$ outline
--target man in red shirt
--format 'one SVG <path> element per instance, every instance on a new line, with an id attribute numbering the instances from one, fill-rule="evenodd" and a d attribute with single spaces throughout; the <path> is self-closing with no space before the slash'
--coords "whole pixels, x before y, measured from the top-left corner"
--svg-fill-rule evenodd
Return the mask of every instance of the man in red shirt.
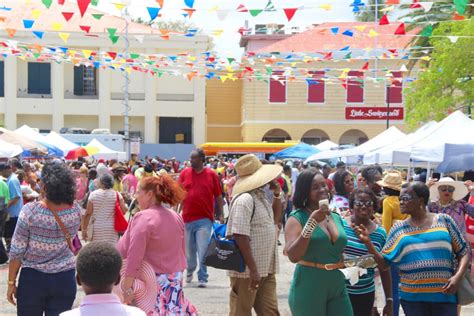
<path id="1" fill-rule="evenodd" d="M 223 223 L 223 203 L 221 186 L 216 172 L 204 166 L 205 162 L 205 153 L 200 149 L 196 149 L 192 151 L 190 159 L 191 166 L 183 170 L 180 175 L 179 180 L 187 191 L 187 195 L 181 207 L 183 219 L 185 224 L 186 236 L 187 274 L 186 280 L 189 284 L 193 278 L 193 274 L 197 266 L 196 254 L 199 260 L 198 283 L 198 287 L 206 287 L 208 280 L 207 266 L 203 263 L 205 253 L 208 246 L 212 230 L 212 225 L 216 217 Z M 217 203 L 216 214 L 214 214 L 215 206 Z"/>

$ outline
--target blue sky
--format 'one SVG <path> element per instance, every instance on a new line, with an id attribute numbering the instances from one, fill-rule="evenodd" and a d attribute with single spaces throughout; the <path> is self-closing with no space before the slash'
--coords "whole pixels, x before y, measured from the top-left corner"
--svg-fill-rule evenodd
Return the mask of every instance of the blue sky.
<path id="1" fill-rule="evenodd" d="M 248 9 L 263 9 L 269 0 L 195 0 L 194 7 L 196 11 L 190 20 L 207 34 L 220 28 L 224 31 L 221 36 L 214 37 L 215 50 L 222 56 L 239 58 L 243 52 L 239 46 L 240 34 L 236 31 L 245 25 L 247 19 L 251 28 L 256 24 L 276 23 L 285 24 L 287 28 L 298 27 L 302 30 L 313 24 L 325 22 L 350 21 L 355 20 L 349 0 L 315 0 L 311 1 L 299 0 L 272 0 L 277 12 L 263 12 L 256 17 L 252 17 L 249 13 L 242 13 L 236 12 L 236 8 L 241 4 L 245 5 Z M 181 14 L 181 9 L 186 8 L 183 0 L 164 0 L 164 9 L 160 12 L 165 20 L 180 20 L 185 19 Z M 156 0 L 131 0 L 128 7 L 131 15 L 135 17 L 141 17 L 148 20 L 149 16 L 146 7 L 158 7 Z M 123 1 L 100 0 L 98 9 L 114 14 L 120 14 L 112 3 Z M 298 10 L 289 24 L 281 8 L 306 7 L 305 9 Z M 228 14 L 224 20 L 220 20 L 215 12 L 208 11 L 217 8 Z M 327 11 L 319 7 L 330 4 L 332 6 L 331 10 Z"/>

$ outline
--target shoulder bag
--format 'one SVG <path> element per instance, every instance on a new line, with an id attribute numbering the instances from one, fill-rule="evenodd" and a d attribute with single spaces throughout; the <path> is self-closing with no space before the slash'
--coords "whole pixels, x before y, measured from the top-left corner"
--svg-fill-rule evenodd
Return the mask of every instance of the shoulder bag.
<path id="1" fill-rule="evenodd" d="M 64 224 L 56 212 L 57 211 L 50 210 L 52 213 L 56 221 L 64 235 L 69 248 L 76 257 L 82 247 L 82 244 L 77 234 L 73 239 Z"/>
<path id="2" fill-rule="evenodd" d="M 126 231 L 128 227 L 128 223 L 125 217 L 121 208 L 119 194 L 120 193 L 116 192 L 116 198 L 114 210 L 114 228 L 117 233 L 122 234 Z"/>

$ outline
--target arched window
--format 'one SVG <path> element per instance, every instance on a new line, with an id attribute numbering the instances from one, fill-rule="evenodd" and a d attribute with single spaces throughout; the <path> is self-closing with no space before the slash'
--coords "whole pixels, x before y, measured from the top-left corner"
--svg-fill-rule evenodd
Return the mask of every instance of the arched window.
<path id="1" fill-rule="evenodd" d="M 290 135 L 284 130 L 280 129 L 272 129 L 265 133 L 265 134 L 262 139 L 263 142 L 284 142 L 292 139 L 291 138 Z"/>

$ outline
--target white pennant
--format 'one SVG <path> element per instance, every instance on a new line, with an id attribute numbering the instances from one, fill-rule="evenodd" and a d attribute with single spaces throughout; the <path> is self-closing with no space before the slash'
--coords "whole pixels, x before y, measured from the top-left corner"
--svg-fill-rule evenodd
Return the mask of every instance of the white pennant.
<path id="1" fill-rule="evenodd" d="M 144 35 L 135 35 L 134 37 L 136 38 L 139 43 L 143 43 L 144 39 Z"/>
<path id="2" fill-rule="evenodd" d="M 448 36 L 448 38 L 451 42 L 452 43 L 456 43 L 459 37 L 457 36 Z"/>
<path id="3" fill-rule="evenodd" d="M 433 2 L 419 2 L 419 3 L 423 8 L 425 12 L 426 12 L 430 11 L 433 5 Z"/>
<path id="4" fill-rule="evenodd" d="M 405 72 L 408 71 L 408 70 L 405 64 L 403 64 L 400 69 L 401 72 Z"/>

